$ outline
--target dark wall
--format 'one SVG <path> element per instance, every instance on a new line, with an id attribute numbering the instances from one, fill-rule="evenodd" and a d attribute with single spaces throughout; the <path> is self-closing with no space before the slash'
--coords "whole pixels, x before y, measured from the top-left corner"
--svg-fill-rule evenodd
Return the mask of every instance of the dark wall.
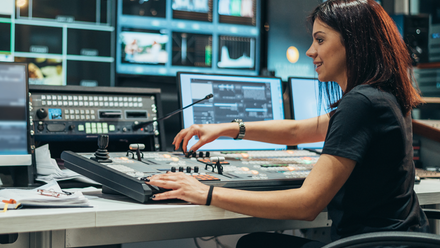
<path id="1" fill-rule="evenodd" d="M 309 0 L 305 1 L 293 0 L 269 0 L 267 6 L 267 23 L 269 28 L 267 35 L 267 65 L 268 69 L 275 72 L 275 76 L 280 77 L 285 81 L 289 76 L 308 77 L 312 77 L 316 76 L 312 59 L 306 56 L 306 52 L 310 46 L 312 41 L 311 27 L 307 22 L 307 17 L 316 6 L 322 2 L 322 0 Z M 299 60 L 295 63 L 289 62 L 286 55 L 287 49 L 292 46 L 297 47 L 299 54 Z"/>

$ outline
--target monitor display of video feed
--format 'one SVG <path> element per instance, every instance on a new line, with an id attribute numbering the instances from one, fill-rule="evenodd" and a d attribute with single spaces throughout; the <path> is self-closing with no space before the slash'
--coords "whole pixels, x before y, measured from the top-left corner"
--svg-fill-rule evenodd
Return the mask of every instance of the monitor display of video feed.
<path id="1" fill-rule="evenodd" d="M 61 58 L 54 58 L 50 59 L 44 58 L 35 58 L 15 57 L 15 62 L 27 63 L 28 65 L 29 84 L 48 85 L 63 85 L 64 78 L 63 73 L 63 64 Z"/>
<path id="2" fill-rule="evenodd" d="M 230 0 L 220 3 L 230 9 L 222 8 L 221 15 L 218 10 L 220 2 L 216 0 L 175 0 L 161 1 L 117 0 L 116 55 L 115 59 L 117 76 L 121 77 L 133 75 L 158 76 L 175 76 L 177 72 L 186 71 L 205 73 L 253 75 L 258 75 L 260 70 L 261 35 L 260 24 L 261 0 L 240 1 Z M 144 14 L 150 10 L 139 6 L 163 3 L 164 10 L 163 15 Z M 160 37 L 162 47 L 156 46 L 157 50 L 151 49 L 153 40 L 159 42 L 156 37 Z M 159 47 L 161 52 L 154 59 L 152 55 L 153 50 L 158 54 Z M 223 16 L 229 17 L 228 21 L 221 21 Z"/>
<path id="3" fill-rule="evenodd" d="M 173 18 L 178 19 L 185 19 L 203 21 L 207 21 L 212 22 L 212 0 L 173 0 L 172 2 Z"/>
<path id="4" fill-rule="evenodd" d="M 255 38 L 236 37 L 230 36 L 219 36 L 219 61 L 217 64 L 219 68 L 249 69 L 255 69 Z"/>
<path id="5" fill-rule="evenodd" d="M 219 21 L 222 23 L 228 23 L 246 25 L 256 25 L 256 0 L 218 0 L 218 7 Z"/>
<path id="6" fill-rule="evenodd" d="M 119 38 L 121 42 L 121 53 L 122 51 L 121 62 L 124 63 L 151 64 L 164 65 L 168 60 L 168 53 L 166 49 L 166 46 L 169 40 L 169 37 L 166 31 L 156 30 L 148 30 L 138 29 L 124 28 L 122 32 L 120 33 Z"/>
<path id="7" fill-rule="evenodd" d="M 210 35 L 197 34 L 185 33 L 172 33 L 172 64 L 175 65 L 185 66 L 206 67 L 211 67 L 212 63 L 212 36 Z"/>
<path id="8" fill-rule="evenodd" d="M 65 22 L 95 22 L 108 23 L 107 16 L 108 9 L 111 2 L 111 0 L 100 0 L 100 5 L 98 5 L 96 1 L 86 0 L 65 1 L 53 0 L 32 0 L 30 4 L 26 4 L 19 8 L 18 17 L 27 17 L 32 16 L 32 18 L 53 19 Z"/>
<path id="9" fill-rule="evenodd" d="M 158 17 L 165 18 L 166 16 L 166 0 L 122 0 L 122 10 L 124 15 L 146 16 L 149 17 Z"/>

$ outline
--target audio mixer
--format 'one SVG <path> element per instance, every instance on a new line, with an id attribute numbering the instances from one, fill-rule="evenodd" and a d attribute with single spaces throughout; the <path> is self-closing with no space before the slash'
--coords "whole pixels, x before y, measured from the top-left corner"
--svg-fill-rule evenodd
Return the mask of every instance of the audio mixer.
<path id="1" fill-rule="evenodd" d="M 122 194 L 142 203 L 149 201 L 151 195 L 163 191 L 157 187 L 145 184 L 145 179 L 151 175 L 170 172 L 183 172 L 196 178 L 207 185 L 249 190 L 279 190 L 300 187 L 320 155 L 308 151 L 300 150 L 222 152 L 217 151 L 209 152 L 196 152 L 191 154 L 179 152 L 141 152 L 135 146 L 133 150 L 121 153 L 115 153 L 111 152 L 106 154 L 105 149 L 100 149 L 95 153 L 76 153 L 69 151 L 64 151 L 61 156 L 64 161 L 65 167 L 70 169 L 102 184 L 104 193 L 108 190 Z"/>

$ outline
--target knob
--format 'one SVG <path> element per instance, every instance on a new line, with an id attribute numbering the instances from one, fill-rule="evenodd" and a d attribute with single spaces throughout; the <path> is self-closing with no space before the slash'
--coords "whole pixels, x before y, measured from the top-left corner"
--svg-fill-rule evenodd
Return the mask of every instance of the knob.
<path id="1" fill-rule="evenodd" d="M 199 168 L 200 167 L 196 166 L 194 168 L 194 173 L 198 173 L 199 172 Z"/>
<path id="2" fill-rule="evenodd" d="M 73 124 L 69 126 L 69 130 L 73 130 L 72 131 L 74 130 L 76 126 Z"/>
<path id="3" fill-rule="evenodd" d="M 44 125 L 42 124 L 38 124 L 37 128 L 39 131 L 43 131 L 44 129 Z"/>
<path id="4" fill-rule="evenodd" d="M 197 157 L 197 152 L 194 152 L 190 155 L 193 157 Z"/>
<path id="5" fill-rule="evenodd" d="M 176 167 L 172 166 L 171 168 L 171 172 L 176 172 Z"/>
<path id="6" fill-rule="evenodd" d="M 191 173 L 191 169 L 192 170 L 190 166 L 187 166 L 186 171 L 187 173 Z"/>
<path id="7" fill-rule="evenodd" d="M 203 152 L 199 152 L 199 157 L 201 158 L 205 157 L 204 156 Z"/>
<path id="8" fill-rule="evenodd" d="M 178 172 L 183 172 L 184 171 L 184 167 L 180 166 L 178 170 L 180 171 Z"/>
<path id="9" fill-rule="evenodd" d="M 209 158 L 210 156 L 210 152 L 208 150 L 205 154 L 205 156 Z"/>
<path id="10" fill-rule="evenodd" d="M 39 119 L 43 119 L 47 117 L 48 113 L 47 112 L 44 108 L 41 108 L 36 111 L 37 116 Z"/>

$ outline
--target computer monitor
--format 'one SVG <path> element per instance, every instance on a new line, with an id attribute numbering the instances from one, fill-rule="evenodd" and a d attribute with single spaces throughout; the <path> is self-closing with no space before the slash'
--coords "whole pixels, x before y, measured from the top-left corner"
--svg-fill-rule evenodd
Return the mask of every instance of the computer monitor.
<path id="1" fill-rule="evenodd" d="M 29 166 L 33 163 L 30 150 L 29 127 L 28 121 L 29 117 L 28 79 L 27 66 L 25 63 L 14 63 L 0 62 L 0 106 L 2 113 L 0 116 L 0 166 Z"/>
<path id="2" fill-rule="evenodd" d="M 297 120 L 301 120 L 315 117 L 329 112 L 326 104 L 328 101 L 323 97 L 319 102 L 319 83 L 318 79 L 310 78 L 305 78 L 291 77 L 288 79 L 289 85 L 289 90 L 291 101 L 291 107 L 293 114 L 293 119 Z M 312 149 L 322 149 L 324 145 L 324 142 L 317 142 L 313 143 L 305 143 L 297 145 L 298 149 L 303 149 L 307 148 Z"/>
<path id="3" fill-rule="evenodd" d="M 194 124 L 200 124 L 223 123 L 230 122 L 235 119 L 241 119 L 245 122 L 269 120 L 279 120 L 284 119 L 284 112 L 282 90 L 282 83 L 280 78 L 272 77 L 245 76 L 227 75 L 205 74 L 179 72 L 177 75 L 179 94 L 181 106 L 186 106 L 204 97 L 209 94 L 214 94 L 213 98 L 197 104 L 183 111 L 182 116 L 183 128 L 187 128 Z M 280 150 L 287 149 L 286 145 L 273 144 L 247 140 L 235 140 L 229 137 L 222 137 L 210 143 L 204 145 L 200 150 Z M 193 137 L 188 144 L 188 148 L 195 144 L 197 138 Z"/>

